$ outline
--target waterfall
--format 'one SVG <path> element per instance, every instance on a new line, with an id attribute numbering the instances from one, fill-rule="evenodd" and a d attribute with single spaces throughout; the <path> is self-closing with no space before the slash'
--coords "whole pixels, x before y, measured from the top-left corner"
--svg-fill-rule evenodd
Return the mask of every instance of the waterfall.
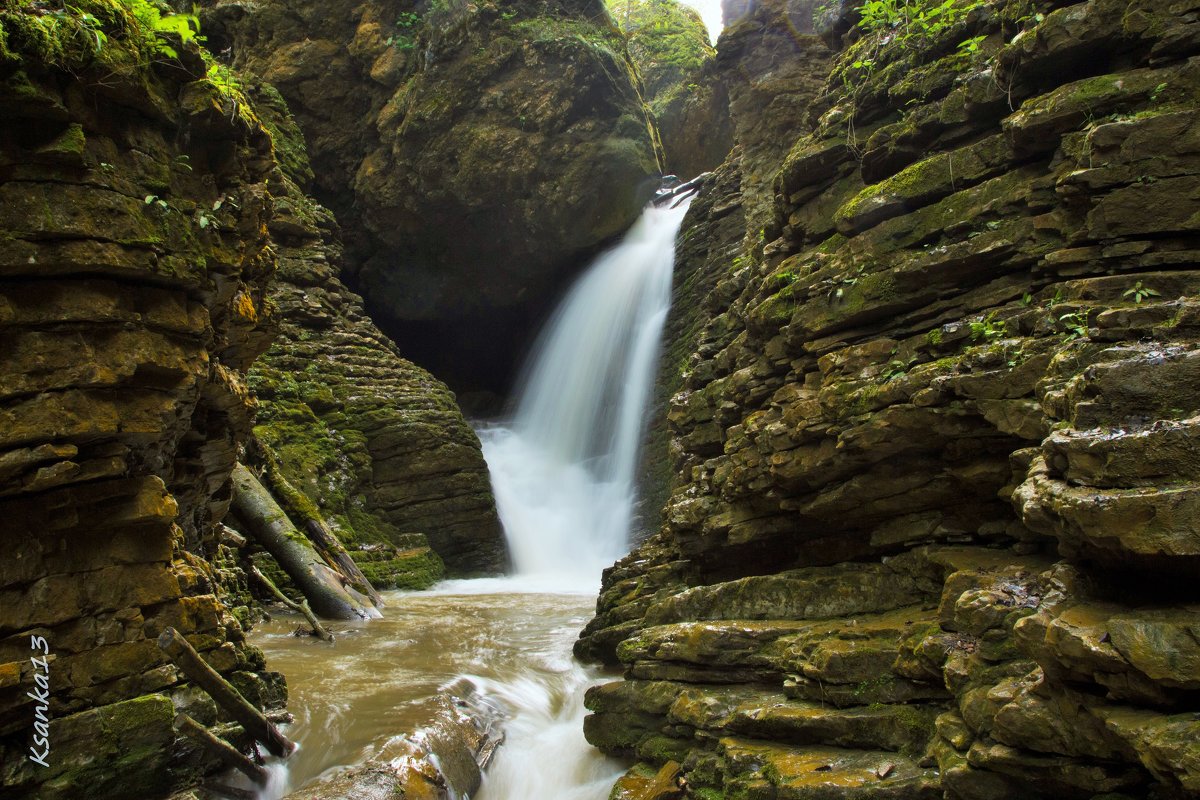
<path id="1" fill-rule="evenodd" d="M 649 207 L 621 243 L 598 258 L 572 288 L 541 335 L 527 365 L 511 422 L 479 431 L 517 574 L 510 577 L 446 582 L 428 593 L 397 593 L 386 618 L 341 641 L 331 655 L 291 636 L 291 620 L 282 619 L 274 635 L 259 627 L 256 641 L 271 652 L 272 664 L 291 656 L 287 670 L 298 720 L 293 734 L 304 747 L 258 796 L 273 799 L 292 786 L 314 785 L 340 764 L 382 756 L 397 730 L 405 730 L 405 708 L 421 709 L 448 679 L 467 678 L 504 709 L 506 740 L 486 774 L 475 800 L 603 800 L 625 766 L 588 745 L 583 736 L 584 688 L 602 679 L 601 671 L 578 663 L 570 647 L 588 614 L 602 569 L 626 552 L 635 503 L 635 472 L 670 297 L 675 236 L 687 210 L 685 201 L 674 208 Z"/>
<path id="2" fill-rule="evenodd" d="M 517 574 L 577 586 L 580 580 L 598 581 L 601 570 L 626 552 L 636 502 L 635 471 L 665 320 L 669 309 L 675 237 L 687 208 L 687 202 L 673 208 L 649 207 L 617 246 L 598 257 L 567 295 L 540 336 L 523 373 L 512 423 L 479 431 L 499 510 Z"/>

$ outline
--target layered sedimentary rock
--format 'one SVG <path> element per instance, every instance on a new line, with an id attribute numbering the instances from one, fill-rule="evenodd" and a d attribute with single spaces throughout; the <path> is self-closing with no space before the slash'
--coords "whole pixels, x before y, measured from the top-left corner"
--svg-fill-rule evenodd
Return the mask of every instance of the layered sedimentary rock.
<path id="1" fill-rule="evenodd" d="M 674 298 L 666 326 L 666 349 L 655 385 L 654 417 L 665 418 L 670 399 L 681 389 L 692 358 L 715 354 L 715 336 L 725 332 L 721 326 L 705 325 L 731 301 L 749 275 L 752 262 L 742 249 L 760 244 L 761 230 L 773 219 L 771 182 L 794 137 L 803 126 L 804 111 L 823 87 L 829 64 L 829 52 L 814 35 L 799 35 L 786 21 L 785 8 L 771 5 L 722 33 L 720 58 L 702 69 L 706 90 L 720 96 L 719 115 L 737 141 L 712 154 L 724 160 L 693 203 L 678 246 Z M 669 466 L 668 428 L 662 424 L 650 427 L 644 452 L 643 517 L 655 529 L 670 488 L 678 481 Z M 712 130 L 712 120 L 689 118 L 683 121 L 690 130 Z M 719 291 L 712 288 L 721 279 Z"/>
<path id="2" fill-rule="evenodd" d="M 331 214 L 308 198 L 289 177 L 268 229 L 277 248 L 279 269 L 268 295 L 281 321 L 279 338 L 249 372 L 248 382 L 260 400 L 254 435 L 273 450 L 292 485 L 313 500 L 343 542 L 353 550 L 374 544 L 407 545 L 405 534 L 425 534 L 434 550 L 457 573 L 502 570 L 508 563 L 480 444 L 445 385 L 398 354 L 396 345 L 366 316 L 361 300 L 337 278 L 342 261 L 338 227 Z M 285 150 L 302 155 L 289 174 L 302 181 L 308 174 L 303 139 L 283 106 L 269 103 L 269 88 L 257 104 L 278 142 L 292 142 Z M 357 554 L 377 567 L 373 572 L 385 585 L 396 583 L 393 575 L 385 575 L 375 547 Z M 440 573 L 425 550 L 421 561 L 434 577 Z"/>
<path id="3" fill-rule="evenodd" d="M 595 249 L 627 228 L 657 185 L 658 166 L 652 133 L 622 38 L 601 0 L 557 0 L 553 2 L 371 2 L 345 13 L 318 3 L 242 3 L 220 0 L 204 16 L 210 41 L 216 49 L 229 47 L 234 62 L 273 83 L 286 98 L 307 138 L 316 175 L 315 194 L 336 213 L 347 232 L 347 260 L 353 288 L 365 297 L 368 309 L 414 360 L 458 388 L 504 390 L 547 307 Z"/>
<path id="4" fill-rule="evenodd" d="M 249 433 L 253 406 L 242 373 L 269 341 L 272 318 L 263 293 L 275 267 L 266 228 L 271 213 L 272 143 L 228 75 L 203 60 L 195 45 L 160 37 L 121 3 L 87 0 L 53 13 L 42 6 L 13 1 L 0 3 L 0 352 L 0 547 L 0 797 L 79 798 L 151 797 L 193 780 L 205 760 L 171 730 L 176 705 L 207 725 L 217 721 L 213 703 L 186 686 L 154 641 L 168 625 L 182 631 L 207 660 L 259 704 L 282 701 L 283 685 L 216 598 L 220 579 L 211 564 L 219 548 L 216 526 L 227 510 L 237 444 Z"/>
<path id="5" fill-rule="evenodd" d="M 733 232 L 713 223 L 717 195 L 736 203 L 736 183 L 724 175 L 696 203 L 702 245 L 684 238 L 681 270 L 714 280 L 669 417 L 674 486 L 661 531 L 607 573 L 598 608 L 576 651 L 626 667 L 626 679 L 592 690 L 587 735 L 600 748 L 640 759 L 616 796 L 635 798 L 675 761 L 693 795 L 788 798 L 1188 797 L 1200 792 L 1195 623 L 1200 527 L 1191 499 L 1196 487 L 1197 340 L 1196 203 L 1200 28 L 1194 3 L 1092 2 L 963 4 L 939 24 L 916 31 L 859 23 L 847 4 L 827 14 L 825 36 L 841 51 L 825 89 L 804 114 L 767 195 L 770 217 L 721 271 L 713 266 Z M 784 4 L 760 3 L 752 18 L 767 22 Z M 744 206 L 757 202 L 741 181 Z"/>

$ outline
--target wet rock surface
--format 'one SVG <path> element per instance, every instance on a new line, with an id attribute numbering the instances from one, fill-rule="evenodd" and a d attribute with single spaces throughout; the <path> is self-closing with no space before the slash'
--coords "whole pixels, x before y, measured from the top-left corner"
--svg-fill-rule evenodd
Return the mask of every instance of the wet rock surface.
<path id="1" fill-rule="evenodd" d="M 623 38 L 601 0 L 564 0 L 560 2 L 379 2 L 336 13 L 320 4 L 222 2 L 212 3 L 203 18 L 214 49 L 229 47 L 233 63 L 273 83 L 287 100 L 305 134 L 314 169 L 314 193 L 336 213 L 346 232 L 346 258 L 351 286 L 365 297 L 368 310 L 411 358 L 461 390 L 505 391 L 543 316 L 592 253 L 630 226 L 656 187 L 659 166 L 652 132 Z"/>
<path id="2" fill-rule="evenodd" d="M 225 592 L 217 525 L 226 512 L 237 445 L 250 431 L 253 406 L 243 372 L 269 342 L 274 322 L 265 289 L 276 265 L 265 227 L 271 215 L 272 143 L 266 131 L 191 45 L 149 67 L 153 36 L 118 3 L 84 2 L 55 19 L 12 3 L 0 4 L 0 350 L 0 546 L 0 796 L 51 798 L 163 796 L 213 766 L 172 729 L 173 701 L 185 702 L 190 689 L 153 641 L 168 625 L 183 632 L 207 661 L 261 706 L 281 704 L 287 692 L 217 596 Z M 49 733 L 48 767 L 29 761 L 34 733 Z M 108 45 L 94 53 L 79 21 L 86 12 Z"/>
<path id="3" fill-rule="evenodd" d="M 302 180 L 307 163 L 303 158 L 284 180 L 269 229 L 277 248 L 279 268 L 268 295 L 280 319 L 279 336 L 249 372 L 248 383 L 260 400 L 254 435 L 275 452 L 284 473 L 297 489 L 313 500 L 356 559 L 375 565 L 366 570 L 388 588 L 399 583 L 420 589 L 442 574 L 438 556 L 456 574 L 502 571 L 508 562 L 481 447 L 446 385 L 399 355 L 397 346 L 367 317 L 362 300 L 339 280 L 342 255 L 339 227 L 330 213 L 302 193 L 292 177 Z M 259 104 L 278 141 L 296 140 L 295 150 L 303 156 L 303 140 L 285 107 Z M 412 554 L 412 564 L 384 563 L 408 560 L 395 555 L 397 547 Z M 406 541 L 408 534 L 418 534 L 419 544 Z M 375 546 L 391 551 L 388 559 Z"/>
<path id="4" fill-rule="evenodd" d="M 385 800 L 399 797 L 441 800 L 472 795 L 479 789 L 482 773 L 503 741 L 503 716 L 494 701 L 479 693 L 475 686 L 465 679 L 445 688 L 439 697 L 431 719 L 420 729 L 390 745 L 386 756 L 342 772 L 307 789 L 288 794 L 287 800 Z"/>
<path id="5" fill-rule="evenodd" d="M 1195 220 L 1188 187 L 1196 170 L 1196 10 L 1188 4 L 1093 2 L 985 5 L 921 42 L 880 41 L 858 29 L 848 4 L 823 11 L 816 28 L 838 51 L 826 88 L 791 107 L 766 141 L 789 151 L 744 179 L 755 118 L 732 103 L 738 145 L 694 204 L 696 227 L 680 244 L 681 287 L 704 311 L 670 333 L 676 369 L 668 418 L 670 491 L 661 528 L 606 573 L 597 612 L 575 648 L 581 655 L 624 666 L 626 679 L 590 692 L 589 741 L 640 762 L 617 789 L 631 799 L 671 762 L 694 797 L 1191 797 L 1198 791 L 1193 654 L 1198 566 L 1194 486 Z M 791 32 L 785 4 L 762 3 L 742 23 Z"/>

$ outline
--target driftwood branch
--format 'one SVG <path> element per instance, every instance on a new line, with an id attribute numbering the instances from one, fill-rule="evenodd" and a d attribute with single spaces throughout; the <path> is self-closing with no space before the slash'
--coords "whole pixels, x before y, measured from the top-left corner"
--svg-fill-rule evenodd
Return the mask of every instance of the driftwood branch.
<path id="1" fill-rule="evenodd" d="M 286 758 L 295 748 L 295 744 L 290 741 L 232 686 L 204 661 L 180 633 L 172 627 L 167 627 L 157 639 L 158 645 L 194 684 L 200 687 L 256 740 L 262 742 L 273 755 Z"/>
<path id="2" fill-rule="evenodd" d="M 210 755 L 230 767 L 238 770 L 259 785 L 265 785 L 268 779 L 267 771 L 240 752 L 230 744 L 217 736 L 185 713 L 181 712 L 176 715 L 174 722 L 174 729 L 193 740 Z"/>
<path id="3" fill-rule="evenodd" d="M 281 602 L 288 607 L 304 615 L 318 637 L 327 642 L 332 642 L 335 637 L 326 629 L 312 612 L 307 602 L 296 603 L 289 598 L 264 574 L 255 565 L 250 565 L 250 573 Z"/>
<path id="4" fill-rule="evenodd" d="M 325 563 L 306 536 L 295 528 L 288 516 L 254 474 L 243 465 L 238 464 L 233 471 L 233 510 L 246 524 L 253 536 L 277 561 L 309 603 L 314 613 L 326 618 L 337 619 L 369 618 L 380 616 L 378 611 L 366 605 L 347 591 L 338 572 Z"/>
<path id="5" fill-rule="evenodd" d="M 309 537 L 316 545 L 349 580 L 351 587 L 364 593 L 376 607 L 381 608 L 386 605 L 382 597 L 359 567 L 325 521 L 319 518 L 310 518 L 305 520 L 305 530 Z"/>

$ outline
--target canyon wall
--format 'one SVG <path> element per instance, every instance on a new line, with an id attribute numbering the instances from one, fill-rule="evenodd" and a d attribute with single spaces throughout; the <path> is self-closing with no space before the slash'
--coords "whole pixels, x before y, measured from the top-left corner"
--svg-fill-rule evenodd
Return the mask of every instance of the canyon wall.
<path id="1" fill-rule="evenodd" d="M 682 779 L 690 796 L 754 798 L 1190 797 L 1200 791 L 1196 609 L 1200 554 L 1196 508 L 1197 325 L 1195 251 L 1200 24 L 1194 3 L 1085 2 L 954 4 L 922 27 L 860 15 L 850 2 L 819 9 L 817 30 L 837 54 L 820 90 L 791 105 L 790 120 L 756 143 L 745 137 L 769 128 L 753 115 L 780 106 L 766 93 L 739 112 L 739 146 L 692 208 L 693 230 L 680 242 L 680 284 L 704 311 L 673 331 L 677 387 L 668 414 L 672 490 L 660 531 L 606 573 L 598 611 L 577 645 L 578 654 L 623 666 L 626 678 L 591 690 L 586 734 L 601 750 L 638 759 L 614 796 L 638 799 Z M 796 36 L 787 3 L 763 1 L 739 25 Z M 743 159 L 767 146 L 786 155 L 755 176 Z"/>
<path id="2" fill-rule="evenodd" d="M 243 373 L 270 341 L 274 320 L 264 294 L 276 265 L 267 231 L 274 166 L 271 139 L 227 75 L 203 59 L 194 44 L 163 42 L 119 3 L 88 2 L 54 17 L 6 1 L 0 10 L 0 343 L 0 509 L 4 557 L 0 575 L 0 797 L 61 798 L 116 798 L 164 795 L 212 765 L 171 728 L 177 705 L 208 725 L 217 720 L 213 703 L 186 685 L 154 641 L 168 625 L 180 630 L 211 664 L 260 705 L 282 703 L 286 690 L 216 595 L 236 588 L 236 576 L 221 575 L 218 527 L 230 503 L 228 480 L 240 441 L 249 433 L 253 407 Z M 48 753 L 34 737 L 48 732 Z"/>
<path id="3" fill-rule="evenodd" d="M 507 564 L 504 541 L 478 439 L 465 421 L 453 395 L 441 381 L 399 356 L 396 344 L 382 333 L 364 311 L 362 301 L 338 278 L 343 261 L 339 227 L 332 214 L 304 194 L 299 185 L 310 175 L 303 137 L 280 97 L 267 85 L 255 93 L 255 105 L 272 134 L 278 151 L 294 154 L 295 161 L 286 170 L 268 229 L 277 252 L 279 269 L 267 295 L 280 321 L 278 338 L 249 371 L 247 382 L 260 402 L 254 430 L 257 440 L 272 450 L 289 482 L 313 501 L 357 559 L 373 560 L 366 546 L 406 544 L 406 534 L 422 533 L 453 574 L 503 571 Z M 381 574 L 384 586 L 394 582 Z"/>
<path id="4" fill-rule="evenodd" d="M 488 2 L 383 0 L 362 4 L 347 12 L 318 3 L 212 1 L 203 16 L 213 50 L 227 50 L 235 65 L 274 84 L 285 97 L 306 136 L 314 169 L 313 192 L 343 223 L 348 283 L 365 298 L 367 311 L 401 346 L 404 354 L 459 389 L 505 393 L 546 312 L 595 251 L 628 228 L 658 185 L 659 167 L 656 140 L 621 36 L 602 0 Z"/>
<path id="5" fill-rule="evenodd" d="M 283 472 L 313 499 L 350 545 L 371 548 L 371 575 L 426 584 L 440 573 L 440 561 L 422 548 L 424 533 L 457 572 L 499 571 L 507 563 L 479 445 L 444 384 L 398 356 L 396 346 L 365 317 L 361 301 L 339 282 L 340 245 L 336 221 L 301 188 L 311 179 L 303 139 L 274 89 L 248 83 L 197 46 L 193 27 L 164 25 L 166 11 L 146 4 L 94 0 L 56 11 L 12 0 L 0 8 L 0 335 L 4 360 L 0 375 L 0 547 L 0 798 L 157 797 L 194 784 L 218 766 L 172 728 L 179 709 L 233 742 L 246 744 L 240 731 L 167 660 L 154 641 L 167 626 L 180 630 L 207 661 L 260 707 L 279 707 L 287 698 L 283 680 L 244 639 L 253 614 L 238 538 L 227 530 L 231 472 L 253 433 L 283 456 Z"/>

